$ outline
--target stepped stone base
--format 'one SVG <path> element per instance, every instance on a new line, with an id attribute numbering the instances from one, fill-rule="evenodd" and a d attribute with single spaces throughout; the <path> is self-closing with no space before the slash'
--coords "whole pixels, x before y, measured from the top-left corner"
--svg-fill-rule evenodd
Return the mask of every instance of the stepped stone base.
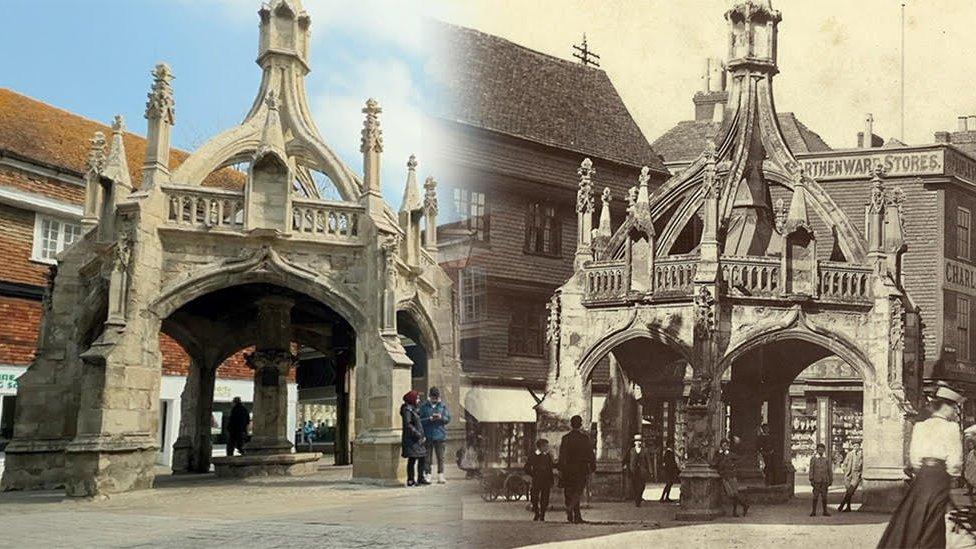
<path id="1" fill-rule="evenodd" d="M 214 457 L 212 461 L 217 477 L 228 478 L 238 478 L 262 476 L 301 476 L 313 474 L 317 471 L 317 464 L 322 454 L 314 453 L 290 454 L 272 454 Z"/>

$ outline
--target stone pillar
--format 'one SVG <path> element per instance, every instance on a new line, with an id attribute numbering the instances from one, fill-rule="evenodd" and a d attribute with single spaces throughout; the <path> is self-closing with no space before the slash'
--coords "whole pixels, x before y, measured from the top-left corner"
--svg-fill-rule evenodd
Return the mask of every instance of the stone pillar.
<path id="1" fill-rule="evenodd" d="M 252 420 L 252 437 L 245 449 L 248 454 L 264 454 L 291 453 L 292 445 L 288 438 L 288 373 L 298 359 L 291 351 L 291 309 L 294 303 L 290 298 L 272 295 L 261 299 L 258 304 L 258 332 L 260 339 L 255 347 L 255 351 L 247 356 L 247 363 L 254 371 L 254 390 Z"/>
<path id="2" fill-rule="evenodd" d="M 722 491 L 718 472 L 710 465 L 716 436 L 712 429 L 717 415 L 721 415 L 720 380 L 713 381 L 706 378 L 698 378 L 694 382 L 688 404 L 685 409 L 686 430 L 688 434 L 687 463 L 680 475 L 681 484 L 680 508 L 674 519 L 686 521 L 711 520 L 724 514 L 721 504 Z"/>
<path id="3" fill-rule="evenodd" d="M 609 357 L 610 363 L 610 384 L 608 393 L 602 410 L 593 410 L 598 416 L 600 442 L 597 457 L 598 473 L 591 488 L 594 496 L 602 499 L 623 500 L 627 498 L 627 481 L 624 477 L 622 469 L 623 460 L 632 439 L 637 407 L 631 391 L 629 381 L 612 353 Z"/>
<path id="4" fill-rule="evenodd" d="M 198 392 L 198 403 L 196 407 L 197 413 L 195 417 L 197 423 L 196 436 L 193 446 L 193 453 L 194 457 L 192 471 L 198 473 L 207 473 L 210 469 L 212 454 L 211 424 L 216 376 L 216 367 L 206 367 L 201 370 L 200 377 L 200 388 Z"/>
<path id="5" fill-rule="evenodd" d="M 865 382 L 864 387 L 863 449 L 864 463 L 862 488 L 863 500 L 862 510 L 873 512 L 889 512 L 895 508 L 900 501 L 906 487 L 904 467 L 906 466 L 907 445 L 910 440 L 911 425 L 888 388 Z"/>
<path id="6" fill-rule="evenodd" d="M 248 454 L 268 454 L 291 453 L 292 445 L 288 438 L 288 393 L 287 374 L 297 361 L 297 357 L 288 350 L 274 349 L 255 350 L 247 356 L 247 363 L 254 371 L 254 389 L 252 423 L 252 436 L 245 449 Z"/>
<path id="7" fill-rule="evenodd" d="M 198 424 L 196 420 L 200 389 L 200 366 L 194 359 L 190 365 L 184 388 L 181 394 L 180 403 L 181 416 L 178 435 L 173 445 L 172 470 L 173 474 L 188 473 L 194 470 L 193 455 L 193 441 L 197 439 L 197 431 Z"/>

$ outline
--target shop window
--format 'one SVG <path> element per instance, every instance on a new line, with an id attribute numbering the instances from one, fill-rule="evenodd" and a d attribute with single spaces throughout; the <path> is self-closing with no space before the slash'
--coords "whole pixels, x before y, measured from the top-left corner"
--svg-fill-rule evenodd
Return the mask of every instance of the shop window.
<path id="1" fill-rule="evenodd" d="M 554 205 L 542 202 L 534 202 L 527 205 L 524 251 L 528 254 L 557 257 L 561 255 L 561 244 L 560 239 L 561 225 L 557 216 L 557 210 Z"/>
<path id="2" fill-rule="evenodd" d="M 516 307 L 512 310 L 509 327 L 509 355 L 537 357 L 542 357 L 544 353 L 543 335 L 544 331 L 545 311 L 543 305 L 533 304 Z"/>
<path id="3" fill-rule="evenodd" d="M 957 251 L 956 256 L 960 259 L 969 260 L 971 256 L 970 252 L 971 244 L 971 214 L 969 210 L 965 208 L 959 207 L 957 211 Z"/>
<path id="4" fill-rule="evenodd" d="M 484 267 L 473 266 L 461 270 L 459 274 L 460 318 L 460 323 L 469 323 L 484 319 L 486 315 L 486 273 Z"/>
<path id="5" fill-rule="evenodd" d="M 480 358 L 480 340 L 476 337 L 471 337 L 469 338 L 464 338 L 460 340 L 460 358 L 463 360 L 476 360 Z"/>
<path id="6" fill-rule="evenodd" d="M 970 303 L 968 298 L 961 297 L 957 297 L 957 358 L 960 360 L 970 360 Z"/>
<path id="7" fill-rule="evenodd" d="M 461 227 L 473 231 L 474 240 L 485 242 L 489 241 L 489 235 L 486 193 L 466 189 L 455 188 L 453 192 L 453 205 Z"/>
<path id="8" fill-rule="evenodd" d="M 83 232 L 81 225 L 70 221 L 38 214 L 35 218 L 34 236 L 31 260 L 53 264 L 56 260 L 56 255 L 72 244 L 82 236 Z"/>

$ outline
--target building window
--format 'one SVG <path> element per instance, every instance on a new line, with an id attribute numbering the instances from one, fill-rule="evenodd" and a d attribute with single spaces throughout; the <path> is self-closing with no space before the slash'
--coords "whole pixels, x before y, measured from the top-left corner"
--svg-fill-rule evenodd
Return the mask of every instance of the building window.
<path id="1" fill-rule="evenodd" d="M 478 337 L 460 338 L 460 358 L 463 360 L 476 360 L 480 358 L 480 341 Z"/>
<path id="2" fill-rule="evenodd" d="M 528 204 L 526 218 L 525 252 L 529 254 L 553 256 L 559 256 L 561 252 L 560 233 L 560 225 L 555 205 L 539 202 Z"/>
<path id="3" fill-rule="evenodd" d="M 38 214 L 35 218 L 34 240 L 32 251 L 32 260 L 48 263 L 54 263 L 58 254 L 82 236 L 83 232 L 82 225 L 57 218 L 45 216 Z"/>
<path id="4" fill-rule="evenodd" d="M 509 329 L 509 355 L 540 357 L 544 356 L 544 345 L 543 341 L 544 325 L 546 316 L 544 306 L 532 304 L 515 307 L 512 311 Z"/>
<path id="5" fill-rule="evenodd" d="M 471 191 L 467 189 L 455 188 L 453 192 L 453 201 L 456 213 L 460 222 L 460 226 L 473 231 L 475 240 L 482 241 L 488 241 L 489 237 L 486 193 Z"/>
<path id="6" fill-rule="evenodd" d="M 461 270 L 459 274 L 460 304 L 460 323 L 467 323 L 482 320 L 486 314 L 486 275 L 483 267 L 473 266 Z"/>
<path id="7" fill-rule="evenodd" d="M 970 358 L 970 302 L 968 298 L 961 297 L 957 297 L 957 359 L 968 361 Z"/>
<path id="8" fill-rule="evenodd" d="M 970 255 L 971 214 L 969 210 L 965 208 L 959 207 L 957 211 L 957 258 L 966 260 L 970 259 Z"/>

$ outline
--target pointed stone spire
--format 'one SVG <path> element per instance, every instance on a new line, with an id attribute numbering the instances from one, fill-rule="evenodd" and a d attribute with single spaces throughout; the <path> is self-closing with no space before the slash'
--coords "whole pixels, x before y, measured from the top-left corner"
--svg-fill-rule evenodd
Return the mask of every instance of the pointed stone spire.
<path id="1" fill-rule="evenodd" d="M 264 127 L 262 133 L 261 142 L 255 155 L 256 158 L 269 153 L 273 153 L 279 156 L 281 160 L 287 163 L 287 157 L 285 149 L 285 144 L 279 111 L 278 102 L 274 89 L 269 91 L 265 98 L 265 102 L 267 110 Z"/>
<path id="2" fill-rule="evenodd" d="M 145 117 L 148 121 L 148 128 L 146 140 L 146 154 L 142 169 L 142 180 L 140 186 L 141 190 L 148 191 L 161 182 L 168 180 L 169 174 L 170 139 L 171 129 L 175 121 L 175 104 L 171 82 L 173 78 L 172 71 L 166 63 L 159 63 L 152 72 L 153 82 L 146 106 Z"/>
<path id="3" fill-rule="evenodd" d="M 86 164 L 85 185 L 86 189 L 85 208 L 81 224 L 88 226 L 97 225 L 99 221 L 102 196 L 101 176 L 106 164 L 106 156 L 105 152 L 106 142 L 104 134 L 97 130 L 90 141 L 90 146 Z"/>
<path id="4" fill-rule="evenodd" d="M 634 204 L 629 214 L 633 221 L 633 226 L 642 231 L 650 238 L 656 236 L 650 209 L 649 190 L 650 171 L 648 166 L 642 166 L 638 180 L 637 191 Z"/>
<path id="5" fill-rule="evenodd" d="M 422 205 L 416 173 L 416 169 L 418 164 L 415 155 L 411 155 L 408 160 L 407 164 L 408 172 L 402 203 L 400 209 L 401 212 L 412 212 L 421 209 Z"/>
<path id="6" fill-rule="evenodd" d="M 606 237 L 611 237 L 610 203 L 611 205 L 612 195 L 609 187 L 605 187 L 602 194 L 602 200 L 598 231 L 601 236 Z"/>
<path id="7" fill-rule="evenodd" d="M 425 181 L 424 186 L 425 187 L 423 208 L 425 219 L 425 248 L 432 254 L 436 254 L 437 250 L 437 226 L 438 204 L 436 188 L 438 184 L 432 176 L 428 176 Z"/>
<path id="8" fill-rule="evenodd" d="M 361 134 L 361 152 L 364 158 L 364 180 L 366 193 L 371 195 L 380 196 L 380 156 L 383 150 L 382 131 L 380 127 L 379 116 L 383 111 L 375 99 L 369 97 L 362 111 L 365 117 Z"/>
<path id="9" fill-rule="evenodd" d="M 576 209 L 578 216 L 577 223 L 578 235 L 577 248 L 575 256 L 574 265 L 577 270 L 581 268 L 584 263 L 592 258 L 592 229 L 594 204 L 592 188 L 592 177 L 596 171 L 590 158 L 584 158 L 577 172 L 579 176 L 579 183 Z"/>
<path id="10" fill-rule="evenodd" d="M 132 189 L 131 177 L 127 162 L 126 153 L 124 145 L 124 136 L 125 130 L 123 116 L 117 115 L 114 120 L 112 125 L 113 133 L 112 139 L 104 169 L 102 172 L 103 177 L 110 179 L 115 184 L 121 185 L 127 191 Z M 117 195 L 115 199 L 122 199 L 123 197 Z"/>
<path id="11" fill-rule="evenodd" d="M 812 238 L 814 233 L 810 224 L 807 209 L 807 194 L 805 184 L 805 174 L 802 165 L 794 182 L 794 189 L 784 227 L 784 236 L 792 233 L 799 229 L 807 231 Z"/>

